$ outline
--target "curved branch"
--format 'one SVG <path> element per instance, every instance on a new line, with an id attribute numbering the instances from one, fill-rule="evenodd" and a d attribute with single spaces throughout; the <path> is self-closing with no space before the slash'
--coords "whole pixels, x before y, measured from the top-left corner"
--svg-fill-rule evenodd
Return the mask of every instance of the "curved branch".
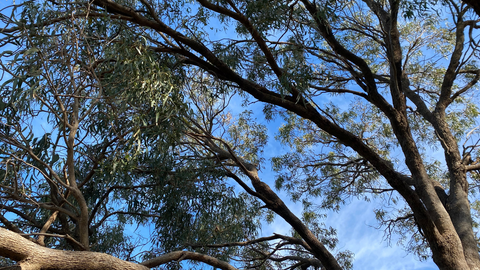
<path id="1" fill-rule="evenodd" d="M 473 71 L 461 71 L 458 73 L 471 73 L 475 74 L 475 77 L 461 89 L 453 94 L 451 98 L 452 103 L 458 96 L 459 96 L 465 92 L 473 87 L 480 79 L 480 69 Z"/>
<path id="2" fill-rule="evenodd" d="M 480 170 L 480 163 L 472 165 L 470 165 L 465 167 L 466 171 Z"/>
<path id="3" fill-rule="evenodd" d="M 448 67 L 445 73 L 442 83 L 441 87 L 440 98 L 437 104 L 434 111 L 444 113 L 446 108 L 453 100 L 451 96 L 452 92 L 452 87 L 457 76 L 458 71 L 457 70 L 460 64 L 460 60 L 462 56 L 464 47 L 465 35 L 464 31 L 467 24 L 463 22 L 463 18 L 459 15 L 459 21 L 456 25 L 456 29 L 455 46 L 449 61 Z"/>
<path id="4" fill-rule="evenodd" d="M 258 31 L 248 18 L 239 12 L 232 1 L 227 1 L 232 7 L 235 11 L 235 12 L 205 0 L 197 0 L 201 5 L 211 10 L 232 18 L 236 20 L 244 26 L 249 32 L 261 50 L 263 52 L 268 63 L 277 77 L 278 79 L 282 80 L 284 73 L 276 61 L 274 56 L 268 47 L 266 42 Z M 299 94 L 298 90 L 292 85 L 290 85 L 291 90 L 294 98 L 297 98 Z"/>
<path id="5" fill-rule="evenodd" d="M 187 259 L 201 262 L 223 270 L 239 270 L 226 262 L 213 257 L 207 255 L 194 252 L 186 251 L 174 251 L 144 262 L 140 264 L 150 268 L 151 268 L 173 261 L 179 262 L 182 260 Z"/>
<path id="6" fill-rule="evenodd" d="M 302 2 L 314 20 L 319 32 L 328 43 L 334 52 L 341 56 L 347 61 L 352 63 L 360 69 L 365 79 L 365 90 L 369 96 L 369 100 L 377 106 L 390 117 L 391 117 L 394 110 L 390 104 L 378 93 L 374 74 L 368 65 L 364 60 L 347 49 L 337 40 L 332 30 L 327 21 L 322 17 L 324 16 L 315 4 L 307 0 L 302 0 Z"/>

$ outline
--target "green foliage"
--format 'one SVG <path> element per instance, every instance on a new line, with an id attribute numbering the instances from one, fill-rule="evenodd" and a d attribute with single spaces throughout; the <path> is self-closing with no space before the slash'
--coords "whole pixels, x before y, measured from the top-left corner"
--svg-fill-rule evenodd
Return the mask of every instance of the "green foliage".
<path id="1" fill-rule="evenodd" d="M 432 10 L 432 6 L 436 5 L 438 2 L 438 0 L 402 0 L 401 3 L 402 11 L 402 15 L 406 18 L 411 19 L 427 14 L 427 12 Z"/>
<path id="2" fill-rule="evenodd" d="M 210 160 L 202 158 L 203 147 L 185 147 L 187 128 L 185 119 L 195 119 L 198 112 L 192 111 L 189 107 L 195 100 L 189 100 L 183 70 L 178 68 L 177 57 L 159 55 L 150 50 L 151 44 L 147 38 L 124 23 L 118 23 L 105 16 L 77 17 L 40 28 L 34 25 L 58 17 L 71 15 L 69 4 L 57 6 L 51 3 L 27 2 L 22 8 L 19 25 L 23 30 L 18 51 L 3 54 L 9 58 L 9 64 L 2 67 L 11 76 L 2 85 L 0 118 L 2 125 L 0 152 L 2 165 L 1 192 L 10 195 L 12 186 L 22 186 L 13 193 L 36 203 L 55 203 L 64 196 L 67 200 L 65 208 L 78 214 L 80 202 L 77 197 L 71 196 L 66 185 L 68 167 L 74 167 L 74 178 L 89 209 L 89 239 L 92 250 L 109 253 L 124 259 L 136 259 L 138 244 L 129 234 L 129 224 L 140 224 L 155 230 L 150 243 L 158 248 L 150 251 L 165 252 L 213 243 L 238 241 L 255 235 L 258 227 L 259 206 L 256 201 L 236 192 L 225 180 L 225 174 Z M 30 207 L 28 202 L 16 204 L 14 200 L 1 205 L 23 213 L 11 222 L 26 232 L 38 232 L 37 224 L 42 224 L 52 215 L 52 211 L 45 209 L 38 211 Z M 77 238 L 78 225 L 73 217 L 62 214 L 51 226 L 54 233 L 66 232 Z M 69 250 L 73 245 L 63 238 L 47 238 L 45 245 Z M 235 132 L 238 136 L 256 137 L 262 128 L 250 135 L 250 128 L 246 121 Z M 213 251 L 203 248 L 204 252 L 226 258 L 233 250 Z M 264 142 L 253 137 L 251 145 L 244 150 L 259 149 Z M 75 148 L 68 145 L 68 136 L 74 136 Z M 69 163 L 69 152 L 73 152 L 73 163 Z M 207 109 L 215 104 L 205 103 Z M 26 217 L 32 222 L 23 222 Z"/>
<path id="3" fill-rule="evenodd" d="M 267 128 L 263 125 L 256 123 L 252 111 L 243 111 L 236 120 L 234 124 L 230 125 L 228 131 L 231 138 L 231 142 L 236 146 L 238 146 L 238 153 L 245 159 L 254 164 L 258 164 L 263 163 L 263 158 L 261 158 L 263 153 L 263 149 L 266 144 L 268 140 L 267 132 Z"/>

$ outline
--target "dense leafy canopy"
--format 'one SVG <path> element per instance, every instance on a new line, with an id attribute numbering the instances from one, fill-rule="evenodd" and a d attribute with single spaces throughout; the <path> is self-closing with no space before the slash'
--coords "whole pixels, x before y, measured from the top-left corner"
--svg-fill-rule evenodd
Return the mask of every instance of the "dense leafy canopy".
<path id="1" fill-rule="evenodd" d="M 478 91 L 480 75 L 478 37 L 479 17 L 468 5 L 456 0 L 432 1 L 329 1 L 232 1 L 95 0 L 91 1 L 27 1 L 2 9 L 0 133 L 0 242 L 23 236 L 36 245 L 21 244 L 34 251 L 37 245 L 59 250 L 96 251 L 140 264 L 108 265 L 117 269 L 182 268 L 181 260 L 190 259 L 189 269 L 201 262 L 223 269 L 245 268 L 266 269 L 351 269 L 353 254 L 347 250 L 338 250 L 335 228 L 325 227 L 321 218 L 331 210 L 339 211 L 352 198 L 387 202 L 375 212 L 380 225 L 390 233 L 398 233 L 406 249 L 424 258 L 431 256 L 440 269 L 480 269 L 477 232 L 479 206 L 478 187 L 480 165 Z M 0 256 L 16 261 L 23 269 L 46 269 L 47 264 L 32 251 L 22 252 L 0 243 Z M 261 228 L 278 215 L 293 227 L 290 235 L 263 236 Z M 57 269 L 81 269 L 59 252 L 61 264 L 48 266 Z M 290 200 L 303 204 L 302 213 L 295 213 L 285 204 Z M 270 183 L 268 175 L 275 175 L 275 181 Z M 285 190 L 289 197 L 278 195 Z"/>

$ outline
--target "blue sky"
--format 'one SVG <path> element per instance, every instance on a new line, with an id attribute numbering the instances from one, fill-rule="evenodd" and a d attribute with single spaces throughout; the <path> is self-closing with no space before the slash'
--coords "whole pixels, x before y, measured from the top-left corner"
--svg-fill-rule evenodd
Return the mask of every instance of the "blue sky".
<path id="1" fill-rule="evenodd" d="M 421 270 L 438 269 L 431 259 L 424 261 L 420 261 L 416 255 L 406 252 L 404 248 L 397 244 L 398 237 L 393 235 L 389 245 L 386 239 L 384 228 L 378 228 L 380 224 L 376 221 L 374 210 L 382 207 L 384 201 L 379 198 L 372 198 L 370 202 L 365 201 L 353 198 L 337 212 L 333 211 L 326 212 L 326 217 L 323 221 L 327 227 L 334 227 L 337 231 L 338 243 L 336 251 L 343 251 L 348 250 L 354 253 L 353 265 L 355 270 L 369 269 L 384 270 L 400 270 L 404 269 Z M 278 217 L 272 224 L 264 224 L 262 231 L 262 235 L 266 236 L 274 233 L 287 234 L 291 231 L 290 226 L 282 219 Z M 302 210 L 302 204 L 292 202 L 284 192 L 280 192 L 287 205 L 297 216 L 301 216 Z M 267 169 L 262 174 L 262 179 L 268 183 L 273 187 L 273 174 Z M 274 149 L 276 148 L 267 146 L 266 149 Z"/>
<path id="2" fill-rule="evenodd" d="M 407 252 L 402 246 L 397 244 L 398 236 L 392 234 L 391 242 L 387 241 L 384 228 L 380 228 L 375 216 L 374 210 L 382 207 L 385 201 L 377 197 L 368 202 L 354 198 L 350 200 L 337 212 L 333 211 L 325 212 L 326 217 L 323 221 L 327 227 L 334 227 L 337 231 L 338 242 L 337 249 L 333 252 L 349 250 L 354 253 L 353 265 L 355 270 L 371 269 L 382 270 L 422 270 L 439 269 L 432 260 L 420 261 L 416 255 Z M 269 144 L 265 146 L 264 152 L 267 160 L 264 164 L 265 168 L 260 171 L 260 178 L 274 189 L 274 174 L 271 170 L 269 158 L 283 154 L 287 151 L 279 142 L 274 140 L 278 127 L 284 122 L 280 120 L 270 121 L 263 120 L 263 115 L 257 115 L 257 121 L 268 127 Z M 274 233 L 289 235 L 291 230 L 291 226 L 278 216 L 273 223 L 269 224 L 265 222 L 261 231 L 261 236 L 268 236 Z M 300 203 L 293 203 L 285 192 L 281 191 L 278 193 L 293 213 L 300 217 L 303 207 Z M 247 108 L 242 108 L 240 98 L 234 100 L 238 101 L 231 104 L 232 113 L 237 114 L 244 109 L 249 109 L 256 112 L 262 111 L 263 103 L 256 103 Z M 342 97 L 332 98 L 336 105 L 348 106 L 349 102 Z"/>
<path id="3" fill-rule="evenodd" d="M 340 250 L 351 250 L 355 255 L 353 263 L 355 269 L 361 270 L 364 269 L 395 270 L 408 269 L 417 270 L 438 269 L 431 259 L 424 261 L 420 261 L 415 255 L 407 253 L 402 247 L 396 244 L 395 237 L 390 246 L 385 240 L 383 229 L 375 229 L 378 225 L 373 212 L 375 202 L 366 203 L 366 202 L 354 200 L 351 204 L 343 207 L 338 213 L 330 212 L 325 220 L 326 226 L 331 226 L 336 228 L 339 241 L 338 246 Z M 278 218 L 271 229 L 278 233 L 288 233 L 290 226 Z M 302 209 L 297 206 L 298 212 Z"/>

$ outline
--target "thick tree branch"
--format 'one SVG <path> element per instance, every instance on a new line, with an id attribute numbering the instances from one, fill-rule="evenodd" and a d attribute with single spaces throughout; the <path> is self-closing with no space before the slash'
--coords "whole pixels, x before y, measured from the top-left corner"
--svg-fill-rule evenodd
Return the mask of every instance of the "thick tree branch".
<path id="1" fill-rule="evenodd" d="M 446 108 L 453 100 L 451 96 L 452 94 L 452 87 L 457 76 L 457 69 L 460 64 L 460 60 L 463 54 L 465 35 L 464 31 L 467 24 L 463 20 L 462 15 L 458 15 L 456 26 L 455 39 L 455 45 L 454 49 L 450 58 L 449 64 L 445 73 L 440 90 L 440 98 L 436 105 L 435 112 L 443 114 Z"/>
<path id="2" fill-rule="evenodd" d="M 43 247 L 32 242 L 15 233 L 0 227 L 0 254 L 6 257 L 16 261 L 22 270 L 38 270 L 45 269 L 68 270 L 78 270 L 82 269 L 97 270 L 145 270 L 150 269 L 144 266 L 124 261 L 107 254 L 94 252 L 70 251 L 57 250 Z"/>
<path id="3" fill-rule="evenodd" d="M 202 262 L 211 266 L 224 270 L 238 270 L 228 263 L 207 255 L 194 252 L 186 251 L 174 251 L 144 262 L 140 264 L 150 268 L 151 268 L 170 262 L 175 261 L 179 262 L 186 259 Z"/>

